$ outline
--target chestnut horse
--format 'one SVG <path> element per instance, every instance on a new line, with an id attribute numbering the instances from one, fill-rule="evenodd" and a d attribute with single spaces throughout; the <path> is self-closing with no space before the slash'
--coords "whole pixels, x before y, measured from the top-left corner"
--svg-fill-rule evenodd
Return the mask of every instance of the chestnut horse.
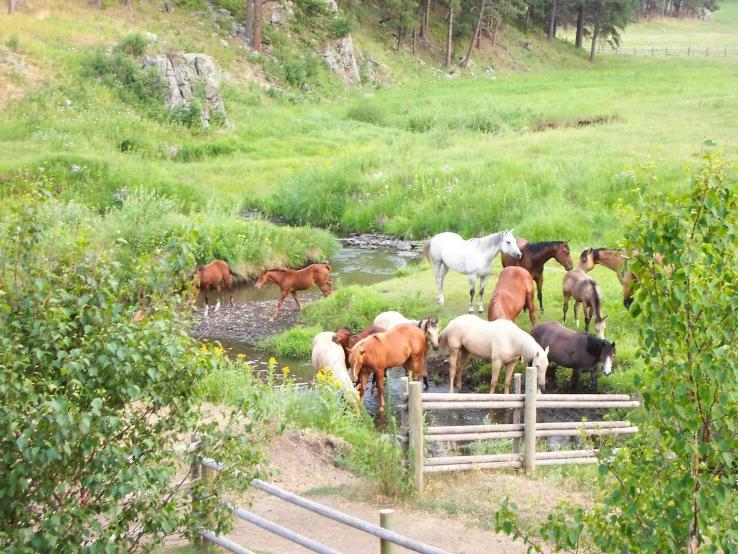
<path id="1" fill-rule="evenodd" d="M 522 254 L 520 259 L 509 256 L 503 252 L 501 258 L 503 267 L 518 266 L 527 269 L 536 283 L 538 300 L 541 312 L 545 311 L 542 300 L 543 272 L 544 264 L 553 257 L 568 271 L 574 267 L 570 254 L 570 250 L 567 241 L 554 241 L 530 243 L 521 237 L 517 237 L 517 243 Z"/>
<path id="2" fill-rule="evenodd" d="M 595 327 L 600 338 L 604 338 L 605 329 L 606 325 L 605 320 L 607 316 L 603 317 L 601 312 L 602 296 L 600 288 L 595 281 L 586 274 L 580 267 L 567 272 L 564 277 L 562 285 L 563 293 L 563 320 L 565 324 L 568 308 L 568 304 L 570 297 L 574 297 L 574 314 L 577 327 L 579 326 L 578 308 L 580 304 L 584 303 L 585 331 L 589 332 L 589 325 L 593 315 L 595 319 Z"/>
<path id="3" fill-rule="evenodd" d="M 298 291 L 306 290 L 317 284 L 324 297 L 330 296 L 333 285 L 329 275 L 332 267 L 328 264 L 312 264 L 300 270 L 286 269 L 269 269 L 262 272 L 255 284 L 256 288 L 261 288 L 270 281 L 280 286 L 280 296 L 274 313 L 271 318 L 271 322 L 275 320 L 288 294 L 291 294 L 300 310 L 301 306 L 296 293 Z"/>
<path id="4" fill-rule="evenodd" d="M 385 404 L 384 394 L 385 376 L 386 369 L 397 366 L 403 366 L 417 381 L 420 377 L 427 346 L 427 333 L 417 326 L 409 323 L 395 326 L 388 331 L 372 335 L 358 342 L 350 352 L 349 360 L 355 374 L 359 379 L 359 389 L 360 399 L 364 397 L 369 373 L 374 373 L 376 377 L 379 396 L 379 411 L 383 413 Z"/>
<path id="5" fill-rule="evenodd" d="M 534 283 L 530 273 L 524 268 L 513 266 L 502 269 L 488 307 L 488 320 L 493 321 L 499 319 L 514 321 L 523 309 L 527 309 L 532 326 L 535 326 Z"/>
<path id="6" fill-rule="evenodd" d="M 375 334 L 379 332 L 383 332 L 386 329 L 374 325 L 370 325 L 357 334 L 353 334 L 350 328 L 343 326 L 336 331 L 333 337 L 333 342 L 341 346 L 344 351 L 346 366 L 350 368 L 349 359 L 349 354 L 351 350 L 358 342 L 367 337 Z M 352 379 L 356 380 L 357 375 L 352 375 Z"/>
<path id="7" fill-rule="evenodd" d="M 215 309 L 217 312 L 220 306 L 221 283 L 225 283 L 229 290 L 229 301 L 232 306 L 233 302 L 233 294 L 232 289 L 233 281 L 232 277 L 243 280 L 243 276 L 231 270 L 229 265 L 225 260 L 216 259 L 208 264 L 199 268 L 197 274 L 199 281 L 199 286 L 203 291 L 205 302 L 205 316 L 208 317 L 209 307 L 209 301 L 208 296 L 211 287 L 215 287 L 218 297 Z"/>

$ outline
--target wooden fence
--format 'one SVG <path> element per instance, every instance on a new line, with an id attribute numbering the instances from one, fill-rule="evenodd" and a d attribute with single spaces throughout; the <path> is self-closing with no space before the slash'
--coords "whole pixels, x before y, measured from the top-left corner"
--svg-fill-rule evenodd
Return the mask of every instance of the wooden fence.
<path id="1" fill-rule="evenodd" d="M 513 394 L 462 394 L 422 393 L 420 383 L 402 378 L 401 439 L 406 446 L 414 484 L 418 491 L 423 491 L 423 474 L 474 469 L 523 468 L 531 474 L 537 466 L 590 463 L 597 462 L 597 450 L 590 449 L 543 452 L 536 452 L 536 439 L 544 436 L 616 435 L 637 433 L 638 429 L 628 421 L 601 421 L 537 423 L 537 409 L 634 408 L 640 403 L 623 394 L 539 394 L 537 390 L 537 373 L 535 368 L 526 368 L 526 393 L 521 395 L 521 379 L 519 374 L 515 375 Z M 458 409 L 512 409 L 512 423 L 463 426 L 432 426 L 425 430 L 424 410 L 454 410 Z M 486 440 L 491 439 L 513 439 L 512 453 L 508 454 L 465 456 L 425 457 L 425 442 L 448 442 Z M 520 438 L 525 442 L 521 453 Z"/>
<path id="2" fill-rule="evenodd" d="M 394 523 L 393 510 L 380 510 L 380 527 L 359 518 L 344 513 L 314 501 L 284 490 L 273 484 L 254 478 L 250 483 L 261 491 L 287 502 L 378 538 L 380 554 L 393 554 L 395 545 L 424 554 L 450 554 L 445 550 L 426 544 L 393 531 Z M 240 507 L 230 506 L 236 517 L 310 550 L 322 554 L 340 554 L 340 552 L 292 530 L 288 529 Z M 198 530 L 199 537 L 204 541 L 212 543 L 237 554 L 254 554 L 252 551 L 224 537 L 219 537 L 207 530 Z M 220 464 L 206 458 L 191 468 L 191 479 L 212 478 L 223 469 Z M 197 506 L 196 500 L 193 505 Z"/>
<path id="3" fill-rule="evenodd" d="M 662 45 L 660 46 L 646 46 L 620 47 L 612 48 L 600 45 L 597 52 L 601 54 L 616 55 L 647 56 L 655 57 L 659 56 L 666 57 L 725 57 L 738 55 L 738 45 L 717 45 L 707 46 L 689 45 L 685 46 L 673 45 Z"/>

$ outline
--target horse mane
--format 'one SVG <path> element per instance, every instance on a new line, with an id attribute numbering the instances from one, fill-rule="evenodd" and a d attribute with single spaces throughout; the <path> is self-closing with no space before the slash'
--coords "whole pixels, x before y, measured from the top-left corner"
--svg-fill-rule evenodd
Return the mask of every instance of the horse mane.
<path id="1" fill-rule="evenodd" d="M 607 341 L 586 333 L 586 342 L 585 349 L 588 354 L 598 359 Z"/>
<path id="2" fill-rule="evenodd" d="M 540 242 L 528 243 L 523 247 L 527 250 L 532 253 L 536 253 L 552 247 L 557 247 L 565 243 L 567 241 L 544 241 Z"/>

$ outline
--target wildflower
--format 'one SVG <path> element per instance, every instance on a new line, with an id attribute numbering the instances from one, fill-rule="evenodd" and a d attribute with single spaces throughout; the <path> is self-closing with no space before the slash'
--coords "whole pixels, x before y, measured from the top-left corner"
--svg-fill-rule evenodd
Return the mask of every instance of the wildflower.
<path id="1" fill-rule="evenodd" d="M 277 360 L 273 356 L 269 358 L 268 363 L 270 365 L 275 365 L 277 364 Z"/>
<path id="2" fill-rule="evenodd" d="M 284 366 L 281 370 L 283 374 L 285 377 L 289 375 L 291 371 L 289 367 L 288 366 Z"/>

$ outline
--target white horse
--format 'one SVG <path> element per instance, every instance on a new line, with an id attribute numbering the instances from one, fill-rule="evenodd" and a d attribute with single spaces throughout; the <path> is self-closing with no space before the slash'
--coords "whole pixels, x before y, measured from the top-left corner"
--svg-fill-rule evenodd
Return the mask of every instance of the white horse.
<path id="1" fill-rule="evenodd" d="M 331 370 L 333 376 L 340 384 L 345 393 L 347 398 L 354 399 L 358 399 L 352 378 L 346 366 L 343 347 L 333 342 L 334 332 L 320 332 L 312 339 L 312 350 L 311 357 L 313 368 L 317 371 L 327 368 Z"/>
<path id="2" fill-rule="evenodd" d="M 470 301 L 468 311 L 473 313 L 473 303 L 476 279 L 479 278 L 479 313 L 484 312 L 483 299 L 484 288 L 490 276 L 492 260 L 501 250 L 519 260 L 522 254 L 517 245 L 511 230 L 495 233 L 479 238 L 464 240 L 460 235 L 450 232 L 444 232 L 436 235 L 425 245 L 424 256 L 432 263 L 436 279 L 439 304 L 444 304 L 443 283 L 446 274 L 450 268 L 466 275 L 469 283 Z"/>
<path id="3" fill-rule="evenodd" d="M 404 315 L 397 311 L 387 311 L 379 314 L 373 321 L 373 325 L 382 328 L 386 331 L 398 324 L 405 323 L 419 324 L 419 320 L 412 320 L 405 317 Z"/>
<path id="4" fill-rule="evenodd" d="M 544 350 L 531 336 L 509 320 L 486 321 L 474 315 L 466 314 L 451 320 L 440 335 L 440 346 L 449 348 L 450 378 L 449 393 L 454 393 L 454 378 L 457 388 L 461 388 L 461 374 L 469 353 L 492 362 L 491 390 L 494 394 L 502 365 L 506 366 L 505 385 L 505 394 L 509 393 L 515 366 L 521 357 L 529 366 L 537 368 L 538 389 L 545 389 L 545 377 L 548 364 L 548 347 Z"/>

